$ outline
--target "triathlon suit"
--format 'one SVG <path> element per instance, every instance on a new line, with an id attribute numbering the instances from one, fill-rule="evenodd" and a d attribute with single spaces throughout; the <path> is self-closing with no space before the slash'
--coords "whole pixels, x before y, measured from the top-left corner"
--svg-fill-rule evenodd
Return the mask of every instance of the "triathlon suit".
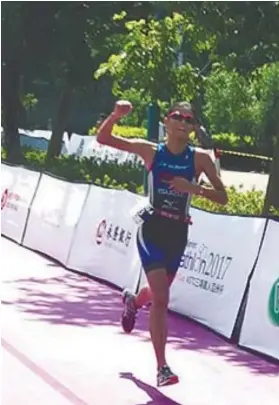
<path id="1" fill-rule="evenodd" d="M 150 207 L 141 211 L 140 216 L 142 222 L 138 229 L 137 240 L 137 245 L 143 268 L 147 272 L 159 268 L 165 268 L 168 273 L 175 274 L 179 267 L 180 261 L 185 249 L 187 242 L 188 230 L 188 226 L 190 222 L 189 211 L 191 197 L 189 194 L 181 193 L 171 189 L 166 181 L 170 180 L 176 176 L 185 178 L 190 182 L 195 182 L 194 147 L 188 145 L 183 153 L 176 155 L 169 152 L 166 144 L 159 144 L 156 151 L 153 162 L 148 174 L 148 182 Z"/>

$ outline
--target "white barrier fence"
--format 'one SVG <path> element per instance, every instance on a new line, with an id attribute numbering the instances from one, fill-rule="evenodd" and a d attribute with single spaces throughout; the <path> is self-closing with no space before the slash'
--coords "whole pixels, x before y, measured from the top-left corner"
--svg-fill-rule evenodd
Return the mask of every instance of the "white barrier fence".
<path id="1" fill-rule="evenodd" d="M 21 244 L 27 220 L 30 207 L 35 194 L 35 192 L 39 183 L 40 173 L 22 168 L 5 165 L 1 164 L 1 233 L 15 241 Z"/>
<path id="2" fill-rule="evenodd" d="M 77 184 L 71 183 L 43 174 L 34 200 L 32 205 L 24 239 L 23 245 L 51 256 L 65 265 L 67 261 L 75 231 L 89 190 L 89 186 L 85 184 Z"/>
<path id="3" fill-rule="evenodd" d="M 136 224 L 131 221 L 129 214 L 129 210 L 137 201 L 139 197 L 126 191 L 104 189 L 96 186 L 91 186 L 90 191 L 77 228 L 69 259 L 67 263 L 67 267 L 84 272 L 110 282 L 122 288 L 125 287 L 135 289 L 140 273 L 140 262 L 136 250 Z"/>
<path id="4" fill-rule="evenodd" d="M 38 149 L 43 151 L 47 151 L 50 140 L 52 135 L 52 131 L 46 130 L 36 130 L 32 131 L 21 129 L 19 129 L 20 142 L 21 146 L 25 146 L 29 147 L 33 149 Z M 64 132 L 62 139 L 62 144 L 61 153 L 64 154 L 68 154 L 68 148 L 69 140 L 68 136 L 66 132 Z"/>
<path id="5" fill-rule="evenodd" d="M 123 151 L 118 150 L 114 148 L 98 143 L 95 136 L 84 136 L 76 134 L 72 134 L 68 145 L 68 149 L 67 154 L 78 157 L 84 157 L 88 158 L 93 157 L 101 161 L 106 160 L 114 161 L 115 160 L 119 163 L 131 162 L 135 162 L 142 163 L 142 160 L 136 155 Z"/>
<path id="6" fill-rule="evenodd" d="M 120 151 L 114 148 L 104 145 L 99 144 L 96 139 L 96 136 L 91 136 L 81 135 L 73 133 L 69 140 L 68 134 L 64 131 L 62 142 L 61 154 L 74 156 L 78 158 L 84 157 L 89 158 L 93 157 L 101 161 L 105 160 L 116 161 L 121 164 L 127 162 L 135 162 L 143 164 L 142 159 L 135 155 L 124 151 Z M 20 141 L 21 146 L 24 146 L 43 151 L 47 151 L 52 134 L 52 131 L 46 130 L 37 130 L 31 131 L 23 129 L 19 129 Z M 1 136 L 4 136 L 3 128 L 1 128 Z"/>
<path id="7" fill-rule="evenodd" d="M 126 287 L 135 289 L 139 281 L 142 286 L 147 281 L 141 269 L 135 241 L 137 228 L 130 215 L 130 210 L 144 198 L 125 191 L 109 190 L 91 185 L 69 183 L 47 175 L 43 175 L 18 167 L 13 167 L 2 164 L 2 233 L 18 242 L 35 250 L 45 253 L 58 260 L 70 269 L 80 271 L 112 283 L 121 288 Z M 266 220 L 262 218 L 240 217 L 214 214 L 192 209 L 193 225 L 190 229 L 189 242 L 181 261 L 180 270 L 171 290 L 170 309 L 195 319 L 227 337 L 231 337 L 247 284 L 255 263 L 263 237 Z M 267 301 L 273 309 L 274 319 L 278 320 L 279 268 L 275 256 L 279 238 L 279 225 L 270 221 L 256 269 L 252 277 L 248 301 L 240 338 L 242 345 L 279 358 L 278 324 L 270 323 L 265 312 Z M 14 209 L 16 199 L 18 210 Z"/>
<path id="8" fill-rule="evenodd" d="M 245 347 L 253 349 L 279 359 L 279 263 L 278 258 L 279 236 L 279 223 L 274 221 L 269 221 L 263 244 L 251 283 L 240 338 L 240 344 Z"/>
<path id="9" fill-rule="evenodd" d="M 181 262 L 179 271 L 171 292 L 170 308 L 177 312 L 184 314 L 212 328 L 221 334 L 229 338 L 231 337 L 245 289 L 258 252 L 264 228 L 265 220 L 261 218 L 249 218 L 209 214 L 203 211 L 192 209 L 193 225 L 189 233 L 190 239 Z"/>

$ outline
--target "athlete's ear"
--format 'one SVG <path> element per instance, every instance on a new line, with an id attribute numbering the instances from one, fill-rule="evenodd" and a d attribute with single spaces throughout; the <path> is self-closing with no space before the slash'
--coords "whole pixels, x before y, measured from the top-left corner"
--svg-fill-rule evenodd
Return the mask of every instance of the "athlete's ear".
<path id="1" fill-rule="evenodd" d="M 167 123 L 168 125 L 169 120 L 167 116 L 165 116 L 163 121 L 164 121 L 165 126 Z"/>

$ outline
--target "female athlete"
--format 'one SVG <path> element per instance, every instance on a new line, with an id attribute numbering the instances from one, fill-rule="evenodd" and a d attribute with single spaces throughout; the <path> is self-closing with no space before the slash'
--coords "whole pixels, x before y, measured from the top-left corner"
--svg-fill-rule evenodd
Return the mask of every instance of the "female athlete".
<path id="1" fill-rule="evenodd" d="M 141 261 L 146 274 L 149 286 L 142 289 L 136 296 L 125 290 L 123 296 L 124 307 L 122 318 L 122 326 L 125 332 L 129 333 L 133 330 L 138 309 L 151 301 L 149 321 L 150 332 L 157 362 L 157 385 L 161 386 L 178 383 L 178 376 L 173 373 L 167 363 L 165 353 L 165 349 L 167 337 L 167 311 L 169 299 L 169 290 L 177 272 L 179 264 L 187 243 L 188 229 L 191 219 L 189 215 L 190 200 L 192 195 L 198 195 L 221 204 L 227 204 L 227 195 L 223 184 L 216 171 L 214 163 L 206 152 L 196 151 L 194 147 L 189 145 L 189 135 L 193 130 L 197 130 L 197 125 L 190 103 L 184 102 L 175 103 L 169 110 L 164 119 L 167 136 L 166 143 L 157 144 L 139 139 L 125 139 L 112 135 L 113 125 L 132 111 L 132 105 L 127 101 L 117 101 L 114 110 L 105 120 L 99 128 L 97 138 L 100 143 L 139 155 L 143 160 L 148 173 L 150 207 L 140 213 L 141 224 L 138 229 L 137 238 L 138 249 Z M 206 188 L 198 185 L 197 181 L 203 172 L 211 183 L 212 188 Z"/>

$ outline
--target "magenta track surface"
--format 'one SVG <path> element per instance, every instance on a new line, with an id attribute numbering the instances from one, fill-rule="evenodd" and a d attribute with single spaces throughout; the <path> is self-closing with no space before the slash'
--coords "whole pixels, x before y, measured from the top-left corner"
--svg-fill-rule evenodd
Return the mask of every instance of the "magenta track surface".
<path id="1" fill-rule="evenodd" d="M 25 249 L 2 237 L 2 405 L 70 405 L 267 405 L 278 405 L 279 391 L 279 367 L 260 358 L 234 347 L 201 326 L 171 313 L 169 319 L 170 333 L 168 347 L 168 357 L 170 365 L 180 375 L 180 383 L 174 386 L 157 389 L 155 383 L 155 363 L 147 329 L 147 312 L 143 310 L 139 316 L 136 329 L 130 336 L 121 332 L 119 321 L 121 310 L 121 300 L 120 293 L 106 286 L 68 271 L 37 254 Z"/>

